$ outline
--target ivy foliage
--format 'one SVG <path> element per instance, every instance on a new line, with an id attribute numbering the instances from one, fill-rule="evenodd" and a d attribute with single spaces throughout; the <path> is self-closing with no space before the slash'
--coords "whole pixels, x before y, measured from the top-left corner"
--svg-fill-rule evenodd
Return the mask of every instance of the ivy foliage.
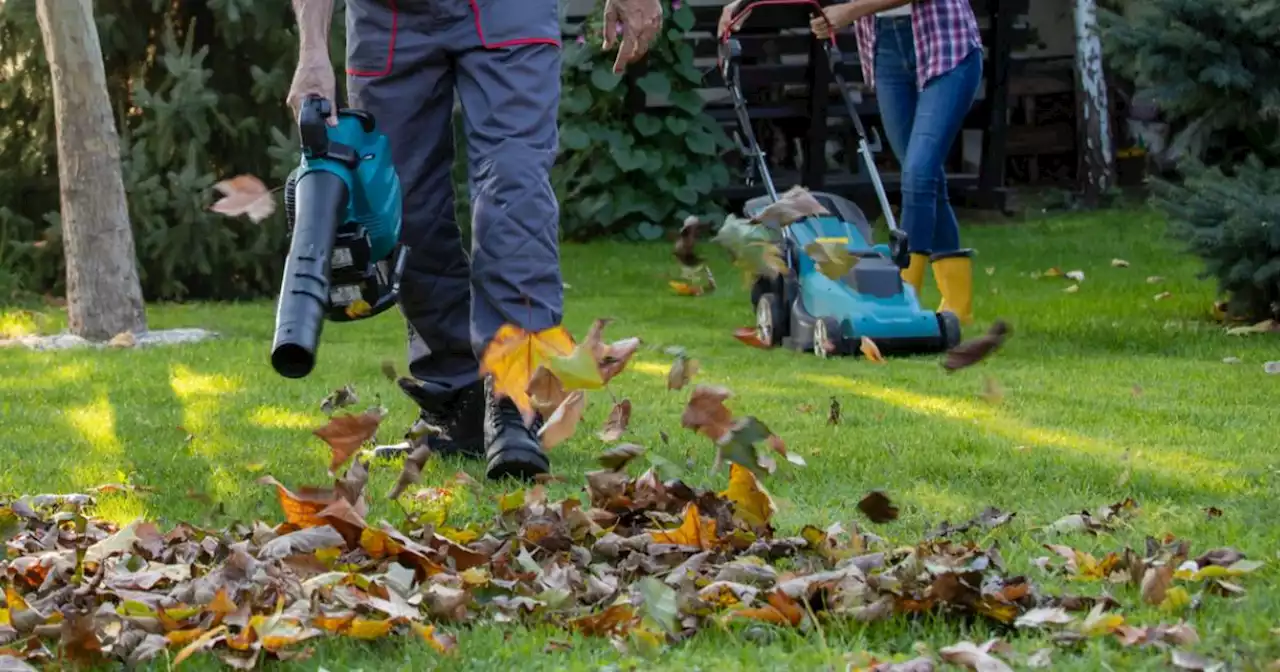
<path id="1" fill-rule="evenodd" d="M 639 69 L 618 75 L 612 71 L 617 52 L 603 50 L 602 1 L 583 23 L 582 37 L 565 45 L 560 123 L 561 154 L 552 175 L 561 208 L 561 229 L 567 239 L 583 239 L 616 234 L 632 240 L 653 240 L 662 237 L 687 216 L 723 217 L 723 210 L 710 198 L 713 190 L 727 185 L 732 177 L 722 155 L 736 145 L 709 114 L 699 93 L 704 73 L 695 66 L 694 50 L 684 35 L 694 26 L 694 11 L 679 2 L 666 6 L 663 30 Z"/>

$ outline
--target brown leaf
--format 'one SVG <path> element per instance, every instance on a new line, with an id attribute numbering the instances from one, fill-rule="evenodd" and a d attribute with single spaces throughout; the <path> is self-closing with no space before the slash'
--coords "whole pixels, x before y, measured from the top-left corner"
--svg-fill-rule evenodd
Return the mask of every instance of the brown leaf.
<path id="1" fill-rule="evenodd" d="M 1158 605 L 1164 601 L 1166 593 L 1172 582 L 1175 568 L 1169 565 L 1163 565 L 1154 567 L 1148 567 L 1142 579 L 1141 590 L 1141 595 L 1144 602 L 1153 605 Z"/>
<path id="2" fill-rule="evenodd" d="M 696 216 L 691 215 L 685 219 L 674 247 L 674 255 L 683 267 L 695 267 L 700 265 L 704 262 L 696 253 L 695 249 L 698 235 L 702 224 Z"/>
<path id="3" fill-rule="evenodd" d="M 335 473 L 364 443 L 374 437 L 382 420 L 385 416 L 386 410 L 382 408 L 372 408 L 356 416 L 349 414 L 331 417 L 326 425 L 313 431 L 313 434 L 327 443 L 331 449 L 330 473 Z"/>
<path id="4" fill-rule="evenodd" d="M 694 430 L 717 442 L 730 430 L 733 418 L 730 410 L 724 406 L 724 401 L 732 397 L 732 392 L 725 387 L 701 385 L 695 387 L 681 418 L 681 423 L 684 428 Z"/>
<path id="5" fill-rule="evenodd" d="M 582 390 L 576 390 L 569 393 L 562 404 L 546 421 L 539 432 L 538 436 L 544 450 L 549 450 L 572 436 L 582 418 L 586 405 L 586 396 Z"/>
<path id="6" fill-rule="evenodd" d="M 308 527 L 325 525 L 327 523 L 317 515 L 338 498 L 334 490 L 307 486 L 299 489 L 296 493 L 288 489 L 271 476 L 266 476 L 258 480 L 259 484 L 276 486 L 280 504 L 287 522 L 296 527 Z"/>
<path id="7" fill-rule="evenodd" d="M 683 281 L 669 280 L 669 287 L 678 295 L 685 296 L 701 296 L 704 292 L 703 288 Z"/>
<path id="8" fill-rule="evenodd" d="M 797 221 L 812 216 L 831 214 L 806 188 L 796 185 L 779 196 L 778 200 L 762 209 L 751 221 L 758 223 L 771 223 L 781 227 L 786 227 Z"/>
<path id="9" fill-rule="evenodd" d="M 259 223 L 274 213 L 275 201 L 270 191 L 260 179 L 252 175 L 244 174 L 215 183 L 213 188 L 223 195 L 212 205 L 211 210 L 216 213 L 232 217 L 246 215 L 255 223 Z"/>
<path id="10" fill-rule="evenodd" d="M 606 421 L 604 428 L 597 435 L 602 441 L 611 442 L 618 441 L 628 428 L 632 407 L 629 399 L 624 399 L 615 405 Z"/>
<path id="11" fill-rule="evenodd" d="M 996 320 L 985 335 L 959 344 L 948 350 L 942 366 L 948 373 L 971 366 L 980 362 L 999 349 L 1011 332 L 1011 328 L 1004 320 Z"/>
<path id="12" fill-rule="evenodd" d="M 734 337 L 741 342 L 752 347 L 763 349 L 770 349 L 770 344 L 761 339 L 755 327 L 741 327 L 734 330 Z"/>
<path id="13" fill-rule="evenodd" d="M 887 495 L 880 491 L 874 491 L 866 495 L 858 504 L 858 508 L 874 523 L 886 523 L 897 519 L 899 512 L 897 507 L 893 505 Z"/>
<path id="14" fill-rule="evenodd" d="M 831 400 L 827 422 L 828 425 L 836 425 L 840 424 L 841 418 L 841 406 L 837 399 L 833 396 Z"/>
<path id="15" fill-rule="evenodd" d="M 421 477 L 421 471 L 430 457 L 432 452 L 428 444 L 422 443 L 416 447 L 406 458 L 397 481 L 388 495 L 388 499 L 394 500 L 399 498 L 407 488 L 418 482 Z"/>
<path id="16" fill-rule="evenodd" d="M 605 452 L 598 457 L 598 462 L 605 468 L 614 471 L 620 471 L 634 458 L 644 453 L 645 449 L 641 446 L 629 443 L 620 445 Z"/>
<path id="17" fill-rule="evenodd" d="M 667 390 L 679 390 L 689 383 L 696 374 L 699 368 L 699 364 L 697 360 L 687 358 L 683 355 L 677 356 L 670 369 L 667 378 Z"/>
<path id="18" fill-rule="evenodd" d="M 999 644 L 999 640 L 993 639 L 980 646 L 968 641 L 964 641 L 948 647 L 940 648 L 939 653 L 944 661 L 979 672 L 1013 672 L 1012 668 L 1002 660 L 992 655 L 991 651 Z"/>

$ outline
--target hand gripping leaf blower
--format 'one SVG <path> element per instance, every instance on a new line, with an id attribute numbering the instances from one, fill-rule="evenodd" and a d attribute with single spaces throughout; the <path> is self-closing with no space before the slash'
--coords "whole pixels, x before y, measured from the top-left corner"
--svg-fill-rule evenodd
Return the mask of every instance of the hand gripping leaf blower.
<path id="1" fill-rule="evenodd" d="M 305 378 L 315 366 L 323 321 L 346 322 L 374 317 L 396 304 L 407 251 L 399 242 L 402 213 L 402 193 L 387 137 L 378 130 L 374 117 L 363 110 L 339 109 L 336 127 L 326 123 L 332 108 L 329 100 L 311 95 L 301 105 L 299 120 L 302 154 L 299 166 L 290 174 L 285 186 L 285 211 L 291 240 L 278 301 L 271 364 L 280 375 L 290 378 Z"/>
<path id="2" fill-rule="evenodd" d="M 757 318 L 757 335 L 763 343 L 811 352 L 821 357 L 858 353 L 861 337 L 871 338 L 883 354 L 920 354 L 948 350 L 960 341 L 961 329 L 958 317 L 949 311 L 935 312 L 922 307 L 913 287 L 902 280 L 899 270 L 908 264 L 908 235 L 897 225 L 854 100 L 839 67 L 842 57 L 833 34 L 822 43 L 831 73 L 842 95 L 858 140 L 858 146 L 889 229 L 889 244 L 873 244 L 869 220 L 853 202 L 834 194 L 817 191 L 811 194 L 831 214 L 807 217 L 782 228 L 780 235 L 785 271 L 773 277 L 758 277 L 750 295 Z M 780 199 L 763 152 L 756 141 L 740 81 L 741 43 L 726 32 L 719 45 L 718 66 L 731 96 L 753 174 L 762 181 L 767 193 L 747 202 L 743 209 L 750 218 Z M 768 8 L 798 19 L 824 15 L 819 0 L 745 0 L 731 22 L 738 26 L 754 10 Z M 820 271 L 819 262 L 809 252 L 814 244 L 839 246 L 855 262 L 841 278 L 831 278 Z M 815 91 L 811 81 L 810 95 L 828 95 L 824 89 Z"/>

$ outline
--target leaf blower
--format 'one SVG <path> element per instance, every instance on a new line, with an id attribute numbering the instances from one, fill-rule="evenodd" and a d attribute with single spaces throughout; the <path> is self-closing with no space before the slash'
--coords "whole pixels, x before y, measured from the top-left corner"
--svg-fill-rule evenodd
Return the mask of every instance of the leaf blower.
<path id="1" fill-rule="evenodd" d="M 290 244 L 278 300 L 271 363 L 276 372 L 287 378 L 304 378 L 314 369 L 323 321 L 347 322 L 376 316 L 396 303 L 407 250 L 399 241 L 402 219 L 402 193 L 387 137 L 378 131 L 374 116 L 363 110 L 339 109 L 336 127 L 326 123 L 332 111 L 330 100 L 311 95 L 301 105 L 299 121 L 302 154 L 299 166 L 291 173 L 285 185 L 284 198 Z"/>

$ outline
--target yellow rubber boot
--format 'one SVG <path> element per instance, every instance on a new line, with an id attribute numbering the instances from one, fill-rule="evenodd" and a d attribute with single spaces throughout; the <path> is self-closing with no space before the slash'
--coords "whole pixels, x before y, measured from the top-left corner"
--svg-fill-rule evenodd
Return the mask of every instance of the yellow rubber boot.
<path id="1" fill-rule="evenodd" d="M 932 261 L 933 273 L 942 297 L 938 312 L 950 311 L 958 317 L 962 325 L 972 324 L 972 262 L 968 253 L 962 252 L 942 257 L 934 257 Z"/>
<path id="2" fill-rule="evenodd" d="M 901 276 L 904 282 L 911 285 L 915 290 L 918 299 L 922 290 L 924 277 L 929 261 L 929 254 L 911 253 L 909 259 L 909 263 L 908 267 L 901 270 Z"/>

